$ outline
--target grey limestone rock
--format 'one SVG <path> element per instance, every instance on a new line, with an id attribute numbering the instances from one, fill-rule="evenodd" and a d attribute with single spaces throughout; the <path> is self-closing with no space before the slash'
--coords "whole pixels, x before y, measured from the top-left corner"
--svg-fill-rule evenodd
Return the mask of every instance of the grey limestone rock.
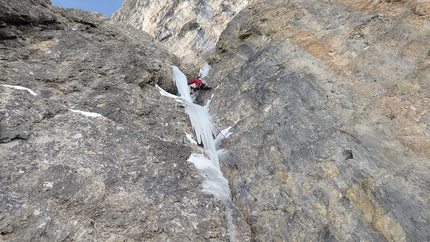
<path id="1" fill-rule="evenodd" d="M 231 19 L 247 5 L 252 0 L 214 0 L 210 1 L 190 0 L 163 0 L 157 1 L 125 0 L 121 8 L 113 14 L 113 19 L 128 23 L 139 29 L 149 33 L 185 63 L 197 65 L 201 67 L 207 58 L 214 50 L 219 36 Z"/>
<path id="2" fill-rule="evenodd" d="M 7 23 L 11 23 L 34 24 L 52 22 L 56 20 L 56 16 L 49 10 L 50 0 L 23 0 L 19 1 L 7 0 L 0 0 L 0 21 Z"/>
<path id="3" fill-rule="evenodd" d="M 410 5 L 400 2 L 380 2 L 369 7 L 369 2 L 327 1 L 255 1 L 234 18 L 219 39 L 216 52 L 212 57 L 213 72 L 209 84 L 218 88 L 211 101 L 212 111 L 219 120 L 220 128 L 232 125 L 231 149 L 234 156 L 224 170 L 233 190 L 235 204 L 242 209 L 244 219 L 250 215 L 255 241 L 428 241 L 430 234 L 430 163 L 428 118 L 430 114 L 429 95 L 427 82 L 430 76 L 429 61 L 430 40 L 429 16 L 420 16 L 410 10 Z"/>
<path id="4" fill-rule="evenodd" d="M 188 141 L 184 134 L 193 132 L 181 105 L 160 94 L 154 86 L 158 85 L 171 93 L 177 93 L 172 81 L 171 66 L 176 64 L 191 78 L 198 72 L 191 57 L 200 54 L 198 62 L 210 61 L 213 69 L 206 81 L 213 89 L 199 97 L 199 103 L 211 97 L 211 111 L 220 129 L 231 125 L 233 134 L 222 146 L 231 151 L 221 167 L 233 190 L 233 225 L 236 241 L 430 241 L 430 176 L 429 105 L 430 51 L 429 4 L 423 1 L 313 1 L 245 1 L 128 1 L 114 18 L 134 24 L 145 25 L 155 37 L 99 14 L 49 6 L 49 1 L 0 1 L 0 168 L 0 240 L 13 241 L 229 241 L 224 205 L 213 197 L 201 192 L 201 179 L 195 168 L 186 161 L 192 152 L 203 152 L 201 148 Z M 179 57 L 169 53 L 158 41 L 183 54 Z M 28 91 L 3 85 L 14 85 L 29 88 L 38 95 L 33 95 Z M 211 21 L 216 23 L 214 35 L 207 36 Z"/>
<path id="5" fill-rule="evenodd" d="M 108 17 L 75 9 L 65 9 L 47 6 L 47 1 L 1 1 L 0 14 L 3 28 L 14 33 L 15 38 L 1 38 L 0 43 L 0 214 L 0 241 L 226 241 L 228 237 L 222 203 L 213 197 L 201 192 L 201 180 L 195 168 L 186 161 L 192 152 L 203 152 L 187 140 L 185 132 L 192 133 L 191 127 L 182 107 L 172 99 L 162 96 L 154 86 L 158 85 L 171 92 L 177 93 L 172 81 L 171 65 L 182 67 L 177 57 L 169 53 L 150 36 L 125 24 L 112 21 Z M 31 89 L 36 95 L 9 86 L 21 86 Z M 72 110 L 89 112 L 90 116 Z"/>

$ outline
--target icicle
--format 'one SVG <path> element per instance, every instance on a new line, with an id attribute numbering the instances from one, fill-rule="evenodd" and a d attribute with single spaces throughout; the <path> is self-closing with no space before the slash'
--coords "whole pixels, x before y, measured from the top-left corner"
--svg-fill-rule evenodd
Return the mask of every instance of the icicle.
<path id="1" fill-rule="evenodd" d="M 177 88 L 181 98 L 185 100 L 184 101 L 193 103 L 192 102 L 190 92 L 191 91 L 189 86 L 185 75 L 175 66 L 172 67 L 173 73 L 173 81 Z"/>
<path id="2" fill-rule="evenodd" d="M 212 194 L 223 202 L 226 207 L 226 215 L 228 226 L 228 230 L 231 241 L 235 241 L 233 221 L 232 223 L 231 193 L 228 182 L 224 177 L 220 169 L 219 158 L 225 151 L 218 151 L 222 137 L 222 136 L 227 137 L 229 134 L 229 128 L 223 131 L 214 139 L 217 134 L 217 131 L 213 124 L 211 116 L 209 114 L 209 108 L 210 100 L 204 107 L 193 103 L 190 94 L 190 89 L 186 77 L 177 67 L 173 66 L 173 78 L 178 90 L 180 96 L 184 101 L 186 105 L 185 111 L 188 114 L 198 142 L 203 144 L 205 150 L 209 157 L 209 159 L 202 154 L 192 154 L 188 161 L 193 163 L 199 171 L 204 180 L 203 185 L 203 192 Z M 200 72 L 200 77 L 202 78 L 208 75 L 210 69 L 210 65 L 206 65 Z"/>

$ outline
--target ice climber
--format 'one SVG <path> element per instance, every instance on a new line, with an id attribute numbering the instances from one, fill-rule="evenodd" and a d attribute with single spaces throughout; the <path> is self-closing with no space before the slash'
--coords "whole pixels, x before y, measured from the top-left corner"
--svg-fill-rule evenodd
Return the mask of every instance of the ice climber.
<path id="1" fill-rule="evenodd" d="M 198 76 L 197 78 L 189 82 L 188 83 L 188 84 L 191 88 L 191 94 L 194 94 L 195 91 L 200 90 L 210 90 L 211 88 L 202 82 L 202 81 Z"/>

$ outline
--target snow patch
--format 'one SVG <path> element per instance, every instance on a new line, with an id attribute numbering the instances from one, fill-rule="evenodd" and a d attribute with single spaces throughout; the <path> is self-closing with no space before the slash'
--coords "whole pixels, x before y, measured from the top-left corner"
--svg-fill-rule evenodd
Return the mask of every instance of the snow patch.
<path id="1" fill-rule="evenodd" d="M 69 109 L 69 111 L 70 111 L 82 114 L 85 116 L 92 117 L 104 117 L 100 114 L 92 112 L 88 112 L 79 110 Z"/>
<path id="2" fill-rule="evenodd" d="M 16 89 L 20 90 L 24 90 L 28 91 L 31 95 L 36 96 L 38 95 L 34 92 L 34 91 L 30 89 L 25 87 L 12 85 L 8 85 L 2 84 L 2 86 Z"/>
<path id="3" fill-rule="evenodd" d="M 193 136 L 187 133 L 185 133 L 188 140 L 193 144 L 197 144 L 197 142 L 191 137 Z"/>
<path id="4" fill-rule="evenodd" d="M 44 184 L 43 185 L 48 188 L 53 188 L 53 182 L 44 182 Z"/>

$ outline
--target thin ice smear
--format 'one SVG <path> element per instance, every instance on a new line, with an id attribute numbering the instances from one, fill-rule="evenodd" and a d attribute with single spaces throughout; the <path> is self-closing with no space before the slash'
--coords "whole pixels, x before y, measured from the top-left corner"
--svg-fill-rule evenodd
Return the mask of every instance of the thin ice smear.
<path id="1" fill-rule="evenodd" d="M 209 74 L 209 72 L 212 68 L 207 62 L 201 70 L 200 69 L 199 76 L 200 78 L 204 78 L 208 76 Z"/>
<path id="2" fill-rule="evenodd" d="M 204 154 L 192 154 L 188 161 L 193 163 L 199 171 L 204 180 L 203 184 L 203 191 L 207 193 L 212 194 L 223 202 L 226 207 L 226 217 L 228 225 L 228 230 L 230 237 L 230 241 L 235 241 L 235 233 L 232 218 L 232 211 L 231 194 L 228 182 L 223 176 L 222 172 L 220 171 L 219 154 L 217 148 L 221 139 L 220 136 L 215 139 L 217 131 L 212 122 L 208 109 L 210 102 L 207 102 L 205 106 L 201 106 L 193 103 L 190 94 L 190 89 L 186 77 L 177 67 L 173 66 L 173 78 L 178 90 L 180 96 L 184 101 L 186 105 L 185 110 L 189 117 L 196 136 L 198 143 L 202 143 L 208 156 L 207 158 Z M 201 78 L 207 76 L 210 69 L 208 64 L 200 73 Z M 224 135 L 228 135 L 228 128 L 226 131 Z"/>
<path id="3" fill-rule="evenodd" d="M 78 110 L 70 109 L 68 110 L 76 113 L 79 113 L 85 116 L 92 117 L 104 117 L 100 114 L 91 112 L 89 112 Z"/>
<path id="4" fill-rule="evenodd" d="M 32 90 L 28 88 L 20 86 L 8 85 L 2 84 L 2 86 L 16 89 L 20 90 L 24 90 L 28 91 L 31 95 L 36 96 L 38 95 Z"/>

